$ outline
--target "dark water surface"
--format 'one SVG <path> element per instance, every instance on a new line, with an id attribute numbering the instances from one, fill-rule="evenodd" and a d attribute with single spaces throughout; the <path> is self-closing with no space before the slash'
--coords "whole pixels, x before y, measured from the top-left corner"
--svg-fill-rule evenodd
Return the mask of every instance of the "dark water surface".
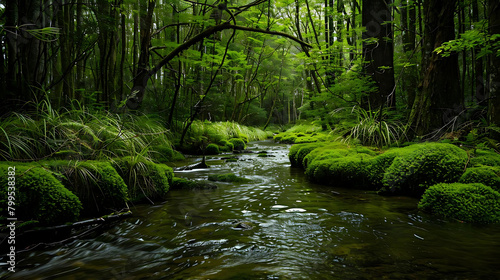
<path id="1" fill-rule="evenodd" d="M 417 199 L 402 197 L 384 197 L 368 192 L 337 187 L 326 187 L 308 183 L 301 170 L 291 168 L 287 156 L 289 146 L 264 141 L 250 144 L 249 149 L 256 151 L 266 151 L 273 157 L 259 157 L 255 154 L 241 155 L 238 162 L 228 163 L 215 158 L 207 162 L 213 166 L 208 170 L 177 172 L 176 176 L 194 179 L 206 179 L 209 174 L 221 174 L 231 172 L 252 180 L 250 183 L 220 183 L 217 190 L 172 190 L 164 204 L 152 206 L 138 206 L 132 209 L 134 215 L 95 237 L 76 240 L 68 244 L 47 250 L 26 252 L 18 256 L 17 272 L 9 275 L 11 279 L 500 279 L 500 225 L 478 226 L 440 220 L 418 212 L 416 208 Z"/>

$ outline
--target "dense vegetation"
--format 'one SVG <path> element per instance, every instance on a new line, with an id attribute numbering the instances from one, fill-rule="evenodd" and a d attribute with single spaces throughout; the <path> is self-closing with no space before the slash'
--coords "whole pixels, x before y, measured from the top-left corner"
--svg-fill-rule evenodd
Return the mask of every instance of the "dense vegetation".
<path id="1" fill-rule="evenodd" d="M 290 158 L 293 166 L 303 167 L 312 181 L 330 181 L 389 192 L 421 196 L 433 185 L 449 188 L 460 185 L 441 185 L 437 183 L 481 183 L 498 191 L 498 144 L 500 137 L 500 2 L 493 0 L 396 1 L 368 0 L 319 1 L 315 0 L 254 1 L 128 0 L 18 0 L 0 2 L 0 91 L 2 99 L 0 121 L 0 160 L 15 164 L 26 177 L 40 180 L 40 188 L 33 189 L 31 179 L 19 187 L 42 194 L 54 187 L 55 201 L 45 201 L 46 205 L 61 204 L 62 216 L 71 221 L 79 216 L 119 210 L 128 203 L 161 199 L 174 181 L 172 171 L 165 163 L 183 158 L 182 153 L 209 155 L 245 150 L 248 141 L 265 139 L 278 132 L 274 140 L 283 143 L 307 143 L 292 148 Z M 26 216 L 49 223 L 58 222 L 59 217 Z M 410 145 L 424 140 L 447 142 Z M 32 197 L 21 198 L 21 204 L 30 204 Z M 458 193 L 473 193 L 465 186 Z M 177 180 L 177 186 L 188 184 Z"/>

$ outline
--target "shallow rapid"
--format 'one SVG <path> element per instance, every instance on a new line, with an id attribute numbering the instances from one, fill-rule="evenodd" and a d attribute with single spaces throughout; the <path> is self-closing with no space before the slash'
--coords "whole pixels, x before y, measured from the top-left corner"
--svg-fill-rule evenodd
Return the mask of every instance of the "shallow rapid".
<path id="1" fill-rule="evenodd" d="M 418 212 L 416 199 L 404 197 L 383 197 L 371 192 L 350 189 L 346 186 L 327 187 L 308 183 L 301 169 L 291 168 L 287 154 L 290 146 L 275 144 L 269 141 L 251 143 L 248 148 L 255 153 L 239 155 L 237 162 L 227 162 L 219 157 L 206 158 L 210 169 L 176 172 L 176 176 L 198 180 L 206 180 L 209 174 L 223 174 L 231 172 L 251 180 L 246 183 L 219 183 L 216 190 L 172 190 L 165 202 L 157 205 L 143 205 L 132 207 L 133 216 L 119 222 L 95 236 L 79 239 L 64 245 L 43 250 L 34 250 L 19 254 L 18 272 L 8 275 L 13 279 L 330 279 L 500 279 L 500 225 L 479 226 L 445 221 Z M 182 163 L 186 165 L 201 159 L 191 158 Z M 259 151 L 267 151 L 267 157 L 258 157 Z"/>

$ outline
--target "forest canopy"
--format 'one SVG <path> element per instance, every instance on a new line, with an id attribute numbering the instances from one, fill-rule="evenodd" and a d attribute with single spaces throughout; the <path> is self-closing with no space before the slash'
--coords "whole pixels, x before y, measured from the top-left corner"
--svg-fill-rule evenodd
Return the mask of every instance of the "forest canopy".
<path id="1" fill-rule="evenodd" d="M 176 121 L 188 125 L 195 120 L 232 121 L 266 128 L 271 124 L 284 125 L 306 119 L 332 130 L 355 126 L 354 108 L 362 108 L 374 118 L 403 121 L 407 135 L 436 139 L 448 133 L 486 133 L 493 138 L 498 138 L 500 111 L 500 4 L 494 0 L 446 0 L 442 1 L 414 0 L 385 1 L 381 0 L 283 0 L 228 1 L 160 0 L 137 1 L 125 0 L 18 0 L 0 2 L 1 23 L 0 84 L 3 117 L 14 111 L 29 112 L 37 102 L 48 99 L 54 108 L 69 108 L 73 102 L 92 108 L 120 113 L 137 111 L 158 116 L 171 128 Z"/>

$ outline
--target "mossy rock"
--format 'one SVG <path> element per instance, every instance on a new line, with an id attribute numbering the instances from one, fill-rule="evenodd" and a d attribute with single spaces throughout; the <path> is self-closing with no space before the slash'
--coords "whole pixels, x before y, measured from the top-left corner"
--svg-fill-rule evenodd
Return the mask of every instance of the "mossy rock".
<path id="1" fill-rule="evenodd" d="M 500 221 L 500 193 L 483 184 L 441 183 L 432 186 L 427 189 L 424 194 L 418 205 L 419 209 L 432 214 L 447 218 L 466 222 L 477 223 L 491 223 Z"/>
<path id="2" fill-rule="evenodd" d="M 160 146 L 153 146 L 151 149 L 151 157 L 156 161 L 162 163 L 175 161 L 184 160 L 185 158 L 181 153 L 175 150 L 171 147 L 166 145 L 162 145 Z"/>
<path id="3" fill-rule="evenodd" d="M 7 210 L 7 196 L 8 192 L 13 191 L 8 189 L 8 176 L 9 166 L 15 166 L 15 215 L 18 220 L 23 221 L 35 220 L 44 225 L 59 224 L 67 222 L 72 222 L 77 220 L 82 209 L 82 205 L 78 197 L 70 191 L 54 176 L 52 172 L 43 168 L 13 163 L 2 162 L 0 165 L 0 201 L 1 207 Z"/>
<path id="4" fill-rule="evenodd" d="M 439 183 L 448 183 L 457 182 L 463 173 L 468 159 L 467 153 L 463 150 L 451 144 L 437 143 L 424 143 L 407 147 L 404 154 L 397 156 L 384 174 L 383 183 L 384 187 L 380 192 L 384 194 L 400 194 L 420 197 L 429 186 Z"/>
<path id="5" fill-rule="evenodd" d="M 101 161 L 48 161 L 41 164 L 61 175 L 61 181 L 65 187 L 78 196 L 83 205 L 83 210 L 82 214 L 89 215 L 106 214 L 127 207 L 126 203 L 128 200 L 128 188 L 123 179 L 109 162 Z"/>
<path id="6" fill-rule="evenodd" d="M 232 138 L 228 140 L 233 146 L 233 150 L 240 151 L 244 150 L 246 148 L 246 144 L 245 144 L 244 140 L 243 140 L 239 138 Z"/>
<path id="7" fill-rule="evenodd" d="M 316 149 L 325 145 L 324 143 L 309 143 L 307 144 L 298 144 L 294 145 L 290 148 L 289 155 L 288 154 L 289 158 L 292 167 L 303 167 L 302 163 L 304 158 L 311 152 Z"/>
<path id="8" fill-rule="evenodd" d="M 474 167 L 468 168 L 465 172 L 461 177 L 459 181 L 461 183 L 481 183 L 492 188 L 497 191 L 500 191 L 500 167 L 484 166 Z"/>
<path id="9" fill-rule="evenodd" d="M 171 183 L 173 179 L 173 170 L 169 166 L 162 164 L 157 164 L 144 159 L 137 159 L 130 157 L 126 157 L 115 160 L 114 165 L 115 168 L 126 183 L 129 191 L 129 197 L 132 202 L 158 201 L 163 199 L 169 190 L 169 183 Z"/>
<path id="10" fill-rule="evenodd" d="M 232 173 L 227 173 L 229 174 L 210 175 L 208 176 L 208 180 L 210 181 L 229 182 L 239 182 L 244 183 L 252 181 L 250 180 L 242 177 L 236 176 L 236 175 Z"/>
<path id="11" fill-rule="evenodd" d="M 324 184 L 339 186 L 346 186 L 367 189 L 372 189 L 372 185 L 370 181 L 369 163 L 372 158 L 372 156 L 365 154 L 352 154 L 348 156 L 317 160 L 313 161 L 306 170 L 306 174 L 311 181 Z"/>
<path id="12" fill-rule="evenodd" d="M 206 182 L 195 181 L 182 178 L 174 177 L 172 183 L 170 189 L 215 189 L 218 187 L 214 184 L 213 184 Z"/>
<path id="13" fill-rule="evenodd" d="M 481 149 L 478 149 L 470 151 L 470 161 L 469 166 L 478 166 L 483 165 L 492 166 L 496 166 L 500 167 L 500 155 L 495 152 L 491 150 Z"/>
<path id="14" fill-rule="evenodd" d="M 208 145 L 207 146 L 205 150 L 205 154 L 210 155 L 216 155 L 220 153 L 219 148 L 219 146 L 215 144 L 212 143 Z"/>

